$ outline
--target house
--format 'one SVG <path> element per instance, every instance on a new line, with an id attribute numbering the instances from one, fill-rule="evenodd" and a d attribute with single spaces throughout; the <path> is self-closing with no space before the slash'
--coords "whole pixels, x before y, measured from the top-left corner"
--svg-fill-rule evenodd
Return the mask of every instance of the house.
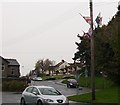
<path id="1" fill-rule="evenodd" d="M 7 77 L 8 71 L 8 64 L 9 62 L 7 60 L 0 56 L 0 62 L 1 68 L 0 66 L 1 70 L 1 74 L 3 75 L 1 75 L 3 79 L 4 78 Z"/>
<path id="2" fill-rule="evenodd" d="M 68 71 L 67 70 L 66 68 L 70 66 L 66 61 L 62 60 L 61 59 L 61 63 L 60 61 L 59 63 L 55 65 L 55 71 L 60 74 L 64 74 Z"/>
<path id="3" fill-rule="evenodd" d="M 46 69 L 44 71 L 45 76 L 46 75 L 50 75 L 63 74 L 74 74 L 76 71 L 81 69 L 83 65 L 80 63 L 69 63 L 64 60 L 60 60 L 62 61 L 60 62 L 54 66 L 50 66 Z M 30 71 L 29 75 L 31 78 L 37 76 L 37 70 L 34 70 Z M 41 70 L 40 71 L 41 73 Z"/>
<path id="4" fill-rule="evenodd" d="M 74 72 L 78 70 L 81 69 L 82 65 L 81 63 L 69 63 L 63 60 L 62 61 L 58 63 L 55 67 L 55 72 L 59 73 L 60 74 L 71 74 L 76 73 Z"/>
<path id="5" fill-rule="evenodd" d="M 49 76 L 50 75 L 56 74 L 55 73 L 55 66 L 49 66 L 44 72 L 45 74 Z"/>
<path id="6" fill-rule="evenodd" d="M 20 65 L 16 59 L 6 59 L 0 56 L 0 62 L 2 66 L 2 78 L 10 78 L 8 77 L 15 78 L 19 78 L 20 74 Z"/>
<path id="7" fill-rule="evenodd" d="M 32 78 L 37 77 L 37 70 L 31 70 L 29 73 L 29 77 Z"/>

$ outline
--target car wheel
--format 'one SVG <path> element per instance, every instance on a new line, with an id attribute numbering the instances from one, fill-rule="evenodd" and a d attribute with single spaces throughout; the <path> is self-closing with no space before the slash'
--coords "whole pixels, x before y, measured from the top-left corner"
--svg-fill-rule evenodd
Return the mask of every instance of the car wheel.
<path id="1" fill-rule="evenodd" d="M 67 83 L 67 87 L 68 89 L 68 85 Z"/>
<path id="2" fill-rule="evenodd" d="M 21 99 L 20 105 L 26 105 L 25 100 L 26 99 L 22 98 Z"/>
<path id="3" fill-rule="evenodd" d="M 69 84 L 67 84 L 67 88 L 70 88 Z"/>
<path id="4" fill-rule="evenodd" d="M 41 101 L 39 100 L 37 103 L 37 105 L 43 105 Z"/>

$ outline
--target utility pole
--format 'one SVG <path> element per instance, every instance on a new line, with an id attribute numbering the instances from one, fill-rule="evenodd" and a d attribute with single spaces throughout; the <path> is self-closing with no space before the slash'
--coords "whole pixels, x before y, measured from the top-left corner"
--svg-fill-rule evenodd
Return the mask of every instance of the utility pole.
<path id="1" fill-rule="evenodd" d="M 93 4 L 92 0 L 90 0 L 90 10 L 91 24 L 92 33 L 91 38 L 91 74 L 92 88 L 92 101 L 95 100 L 95 76 L 94 63 L 94 39 L 93 26 Z"/>

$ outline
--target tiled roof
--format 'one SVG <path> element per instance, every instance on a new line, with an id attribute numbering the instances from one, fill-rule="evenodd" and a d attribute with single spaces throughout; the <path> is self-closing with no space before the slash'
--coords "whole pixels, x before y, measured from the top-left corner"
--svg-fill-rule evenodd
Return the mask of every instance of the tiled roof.
<path id="1" fill-rule="evenodd" d="M 55 67 L 58 67 L 65 62 L 63 59 L 62 61 L 55 65 Z"/>
<path id="2" fill-rule="evenodd" d="M 19 66 L 20 65 L 16 59 L 5 59 L 9 62 L 8 66 L 9 65 Z"/>
<path id="3" fill-rule="evenodd" d="M 58 67 L 64 62 L 58 62 L 60 63 L 56 64 L 56 67 Z"/>
<path id="4" fill-rule="evenodd" d="M 2 59 L 6 61 L 8 63 L 9 63 L 6 59 L 1 56 L 0 55 L 0 59 Z"/>

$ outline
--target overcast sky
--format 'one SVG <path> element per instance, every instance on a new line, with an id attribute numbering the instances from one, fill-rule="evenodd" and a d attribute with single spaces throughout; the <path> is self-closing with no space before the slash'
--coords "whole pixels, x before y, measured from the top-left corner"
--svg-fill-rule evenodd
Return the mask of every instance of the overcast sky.
<path id="1" fill-rule="evenodd" d="M 2 47 L 0 56 L 1 55 L 6 58 L 13 58 L 17 59 L 20 64 L 20 71 L 22 75 L 23 75 L 27 74 L 30 70 L 34 69 L 35 64 L 38 60 L 43 58 L 53 60 L 57 63 L 61 61 L 63 59 L 68 62 L 73 62 L 72 57 L 73 57 L 77 47 L 75 44 L 76 41 L 79 42 L 79 39 L 77 38 L 77 34 L 83 35 L 82 31 L 83 29 L 86 33 L 89 28 L 89 26 L 85 21 L 79 14 L 80 13 L 85 16 L 89 16 L 89 0 L 85 0 L 85 2 L 78 2 L 81 0 L 74 0 L 74 3 L 72 0 L 68 1 L 68 0 L 60 2 L 62 1 L 55 2 L 55 0 L 51 2 L 48 2 L 48 0 L 42 1 L 42 0 L 38 2 L 38 0 L 8 0 L 3 0 L 0 5 L 1 8 L 0 13 L 1 14 L 0 19 L 0 24 L 2 21 L 2 25 L 0 25 L 2 36 L 1 35 L 2 41 L 1 39 L 2 43 L 0 43 Z M 105 0 L 101 0 L 104 2 L 94 2 L 93 6 L 94 10 L 94 21 L 100 11 L 103 18 L 102 24 L 107 24 L 108 22 L 115 14 L 117 12 L 118 0 L 109 0 L 109 2 Z"/>

